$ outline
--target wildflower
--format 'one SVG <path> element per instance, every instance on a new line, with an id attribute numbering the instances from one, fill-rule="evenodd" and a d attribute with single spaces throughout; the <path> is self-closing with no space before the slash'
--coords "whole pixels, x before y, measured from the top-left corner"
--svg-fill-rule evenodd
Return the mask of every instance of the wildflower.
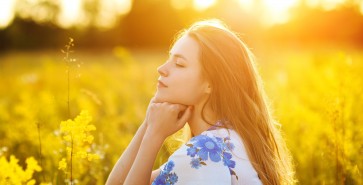
<path id="1" fill-rule="evenodd" d="M 99 155 L 95 154 L 88 154 L 87 157 L 88 161 L 92 161 L 92 160 L 96 159 L 96 160 L 100 158 Z"/>
<path id="2" fill-rule="evenodd" d="M 18 163 L 19 161 L 15 156 L 11 155 L 9 161 L 3 156 L 0 157 L 0 184 L 22 184 L 33 185 L 37 182 L 32 178 L 34 172 L 38 172 L 42 170 L 35 159 L 32 157 L 27 158 L 26 161 L 26 167 L 25 171 Z"/>
<path id="3" fill-rule="evenodd" d="M 59 165 L 58 169 L 65 171 L 67 167 L 67 163 L 65 158 L 62 158 L 61 162 L 60 160 L 58 167 Z"/>
<path id="4" fill-rule="evenodd" d="M 66 157 L 61 159 L 61 161 L 59 161 L 59 165 L 58 169 L 64 171 L 64 173 L 68 169 L 72 172 L 73 165 L 72 165 L 74 161 L 80 161 L 78 159 L 85 159 L 88 161 L 92 161 L 100 158 L 99 157 L 98 154 L 91 153 L 92 144 L 94 140 L 94 136 L 89 132 L 96 130 L 96 127 L 90 123 L 92 120 L 92 118 L 88 112 L 89 111 L 81 111 L 81 113 L 73 120 L 70 119 L 65 121 L 61 121 L 60 128 L 61 135 L 63 140 L 66 145 Z M 69 163 L 70 168 L 66 168 L 68 167 L 67 163 Z M 65 160 L 69 159 L 70 161 Z"/>

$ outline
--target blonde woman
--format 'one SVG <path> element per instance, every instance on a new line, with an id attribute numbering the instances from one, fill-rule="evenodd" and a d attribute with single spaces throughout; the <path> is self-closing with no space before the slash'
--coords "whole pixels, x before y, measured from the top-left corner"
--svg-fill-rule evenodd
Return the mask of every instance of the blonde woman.
<path id="1" fill-rule="evenodd" d="M 294 183 L 291 159 L 276 123 L 269 112 L 268 105 L 260 77 L 257 72 L 251 52 L 238 36 L 217 20 L 197 22 L 179 34 L 170 51 L 170 55 L 167 61 L 158 68 L 159 77 L 156 94 L 151 100 L 144 120 L 131 142 L 114 167 L 107 180 L 107 184 L 143 185 L 147 184 L 216 185 L 232 184 L 249 185 L 285 185 Z M 167 162 L 158 169 L 151 171 L 158 152 L 167 137 L 183 128 L 186 123 L 190 127 L 191 138 L 170 156 Z"/>

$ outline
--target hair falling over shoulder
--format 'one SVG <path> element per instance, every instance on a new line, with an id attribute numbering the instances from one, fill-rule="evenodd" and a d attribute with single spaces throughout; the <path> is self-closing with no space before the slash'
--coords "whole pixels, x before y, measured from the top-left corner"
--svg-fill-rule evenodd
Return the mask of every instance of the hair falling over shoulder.
<path id="1" fill-rule="evenodd" d="M 228 127 L 232 128 L 239 134 L 243 141 L 250 160 L 264 185 L 286 185 L 295 184 L 294 171 L 291 156 L 282 137 L 279 124 L 273 118 L 270 112 L 268 101 L 264 91 L 263 84 L 256 68 L 253 55 L 248 48 L 237 35 L 218 20 L 209 20 L 195 23 L 188 29 L 180 33 L 179 37 L 186 34 L 196 40 L 200 46 L 200 61 L 202 65 L 202 72 L 210 82 L 212 90 L 209 100 L 213 110 L 218 117 L 229 121 Z"/>

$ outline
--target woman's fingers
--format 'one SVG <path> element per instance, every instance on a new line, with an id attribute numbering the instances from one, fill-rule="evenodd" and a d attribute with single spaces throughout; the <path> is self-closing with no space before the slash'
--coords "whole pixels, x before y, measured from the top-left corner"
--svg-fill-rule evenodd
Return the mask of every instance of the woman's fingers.
<path id="1" fill-rule="evenodd" d="M 183 127 L 190 117 L 191 113 L 191 108 L 185 105 L 180 104 L 176 104 L 165 102 L 161 102 L 163 103 L 151 103 L 148 111 L 147 122 L 149 126 L 150 130 L 149 131 L 162 137 L 166 137 L 176 132 Z"/>

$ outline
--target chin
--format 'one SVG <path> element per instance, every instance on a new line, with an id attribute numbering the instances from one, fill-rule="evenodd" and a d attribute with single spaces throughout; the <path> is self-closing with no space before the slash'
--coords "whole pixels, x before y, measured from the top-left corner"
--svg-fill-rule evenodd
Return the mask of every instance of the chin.
<path id="1" fill-rule="evenodd" d="M 180 99 L 173 97 L 168 96 L 164 96 L 158 93 L 156 93 L 155 98 L 158 100 L 156 101 L 162 102 L 166 102 L 174 104 L 181 104 L 186 105 L 188 104 L 184 101 L 181 101 Z"/>
<path id="2" fill-rule="evenodd" d="M 171 101 L 171 99 L 165 96 L 160 93 L 157 92 L 155 95 L 155 99 L 159 102 L 167 102 L 171 103 L 170 99 Z"/>

